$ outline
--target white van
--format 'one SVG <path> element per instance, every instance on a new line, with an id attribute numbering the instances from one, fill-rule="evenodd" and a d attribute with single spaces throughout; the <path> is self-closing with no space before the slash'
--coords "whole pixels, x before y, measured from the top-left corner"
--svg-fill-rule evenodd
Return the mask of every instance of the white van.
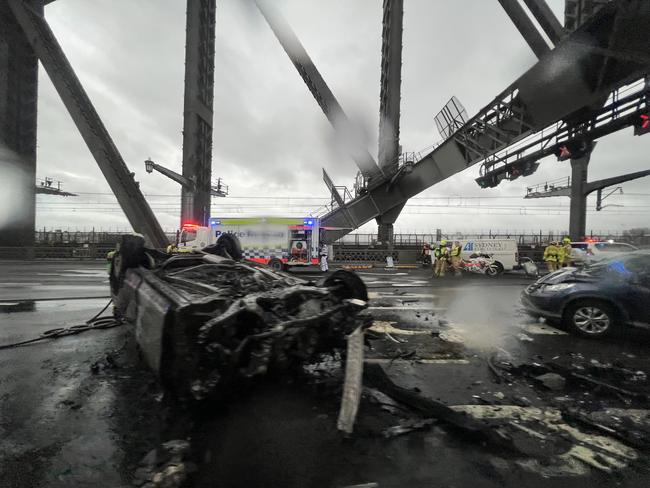
<path id="1" fill-rule="evenodd" d="M 461 244 L 462 249 L 461 253 L 461 257 L 465 260 L 469 259 L 472 254 L 486 254 L 491 256 L 495 261 L 495 263 L 499 269 L 499 272 L 508 271 L 519 265 L 519 259 L 517 242 L 513 239 L 483 239 L 469 240 L 457 239 Z M 451 244 L 456 240 L 447 240 Z"/>

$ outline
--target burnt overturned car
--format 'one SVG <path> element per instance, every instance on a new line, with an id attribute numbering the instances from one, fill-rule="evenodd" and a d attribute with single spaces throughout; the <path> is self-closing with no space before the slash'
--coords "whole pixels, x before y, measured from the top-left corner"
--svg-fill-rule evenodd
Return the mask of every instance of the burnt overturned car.
<path id="1" fill-rule="evenodd" d="M 192 402 L 218 395 L 253 378 L 294 365 L 314 360 L 322 354 L 345 348 L 347 336 L 364 324 L 358 313 L 365 308 L 368 297 L 365 286 L 356 274 L 345 271 L 336 271 L 318 284 L 254 263 L 241 260 L 241 251 L 237 239 L 229 236 L 199 253 L 172 255 L 145 247 L 143 238 L 136 236 L 124 236 L 111 263 L 110 280 L 116 315 L 135 327 L 135 335 L 145 361 L 160 377 L 164 388 L 177 399 Z"/>

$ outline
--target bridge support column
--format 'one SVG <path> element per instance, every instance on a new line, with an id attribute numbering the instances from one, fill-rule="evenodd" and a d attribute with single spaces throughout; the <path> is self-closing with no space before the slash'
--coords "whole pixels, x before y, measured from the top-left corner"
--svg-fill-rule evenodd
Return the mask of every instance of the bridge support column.
<path id="1" fill-rule="evenodd" d="M 216 0 L 187 0 L 186 35 L 183 152 L 182 175 L 195 182 L 195 189 L 182 188 L 181 209 L 181 225 L 189 222 L 207 227 L 210 215 L 211 195 L 213 114 L 214 86 L 215 46 Z"/>
<path id="2" fill-rule="evenodd" d="M 38 80 L 38 60 L 23 31 L 6 3 L 0 4 L 0 246 L 30 247 L 34 245 L 35 215 L 36 144 Z M 42 0 L 30 0 L 27 5 L 40 13 L 44 12 Z"/>
<path id="3" fill-rule="evenodd" d="M 381 215 L 376 218 L 378 228 L 377 241 L 388 246 L 389 250 L 393 248 L 394 240 L 394 231 L 393 226 L 405 204 L 402 204 Z"/>
<path id="4" fill-rule="evenodd" d="M 583 239 L 585 235 L 586 229 L 587 197 L 587 186 L 588 166 L 590 161 L 591 153 L 589 152 L 579 158 L 571 159 L 572 176 L 571 181 L 570 210 L 570 218 L 569 227 L 570 237 L 574 242 Z"/>

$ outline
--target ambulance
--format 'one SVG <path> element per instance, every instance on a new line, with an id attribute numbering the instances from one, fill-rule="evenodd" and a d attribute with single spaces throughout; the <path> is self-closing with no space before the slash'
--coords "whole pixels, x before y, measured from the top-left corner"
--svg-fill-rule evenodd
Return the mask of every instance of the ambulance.
<path id="1" fill-rule="evenodd" d="M 240 241 L 244 259 L 266 264 L 277 270 L 300 266 L 310 266 L 319 264 L 319 243 L 320 223 L 317 218 L 257 217 L 247 217 L 225 218 L 211 217 L 208 228 L 189 224 L 184 225 L 180 232 L 177 247 L 178 252 L 198 250 L 215 243 L 222 234 L 230 234 L 236 236 Z"/>

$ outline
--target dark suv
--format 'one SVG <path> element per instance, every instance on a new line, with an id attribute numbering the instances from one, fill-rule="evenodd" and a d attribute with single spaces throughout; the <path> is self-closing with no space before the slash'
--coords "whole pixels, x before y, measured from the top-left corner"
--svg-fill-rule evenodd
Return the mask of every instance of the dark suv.
<path id="1" fill-rule="evenodd" d="M 560 321 L 570 330 L 580 335 L 588 337 L 602 337 L 608 335 L 617 327 L 627 325 L 650 328 L 650 251 L 636 251 L 621 255 L 616 255 L 580 270 L 573 268 L 564 268 L 544 276 L 526 288 L 520 297 L 525 308 L 531 315 L 544 317 L 552 321 Z"/>

